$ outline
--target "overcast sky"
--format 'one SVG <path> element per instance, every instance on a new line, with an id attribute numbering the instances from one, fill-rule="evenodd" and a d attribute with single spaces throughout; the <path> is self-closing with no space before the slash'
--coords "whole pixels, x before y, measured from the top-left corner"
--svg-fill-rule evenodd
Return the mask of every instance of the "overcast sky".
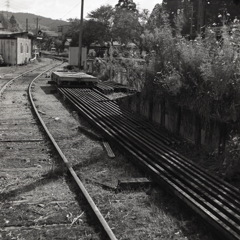
<path id="1" fill-rule="evenodd" d="M 9 6 L 8 10 L 11 12 L 23 12 L 32 13 L 40 16 L 47 17 L 54 19 L 59 19 L 66 20 L 70 18 L 80 18 L 81 0 L 20 0 L 0 0 L 0 4 L 1 8 L 0 10 L 7 11 L 7 6 L 9 2 Z M 118 0 L 84 0 L 84 18 L 86 17 L 87 13 L 98 8 L 102 5 L 109 4 L 113 6 L 118 3 Z M 161 3 L 163 0 L 133 0 L 137 5 L 137 9 L 147 9 L 151 11 L 157 3 Z"/>

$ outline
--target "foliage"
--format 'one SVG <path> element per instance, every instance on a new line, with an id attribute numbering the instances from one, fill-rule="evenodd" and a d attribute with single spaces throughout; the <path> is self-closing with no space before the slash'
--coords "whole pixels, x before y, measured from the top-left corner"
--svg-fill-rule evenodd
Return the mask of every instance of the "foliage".
<path id="1" fill-rule="evenodd" d="M 138 43 L 139 41 L 142 30 L 142 26 L 140 24 L 138 20 L 138 14 L 135 14 L 134 12 L 121 9 L 116 9 L 114 16 L 112 30 L 112 35 L 114 39 L 118 41 L 122 44 L 127 44 L 131 42 Z"/>
<path id="2" fill-rule="evenodd" d="M 163 9 L 162 5 L 158 4 L 156 4 L 152 12 L 149 17 L 149 18 L 147 22 L 146 28 L 150 30 L 155 30 L 153 29 L 157 28 L 161 27 L 164 23 L 165 21 L 163 17 Z"/>
<path id="3" fill-rule="evenodd" d="M 236 15 L 239 19 L 240 17 L 239 10 L 234 3 L 234 1 L 226 0 L 204 0 L 200 1 L 178 0 L 163 0 L 162 4 L 163 8 L 169 15 L 168 19 L 170 23 L 174 30 L 180 26 L 177 25 L 181 24 L 181 35 L 188 35 L 190 34 L 195 37 L 201 30 L 197 28 L 201 25 L 203 32 L 205 26 L 221 26 L 225 23 L 229 23 L 233 21 Z"/>
<path id="4" fill-rule="evenodd" d="M 162 26 L 153 30 L 146 30 L 142 36 L 144 47 L 150 51 L 148 56 L 149 70 L 157 73 L 154 79 L 154 92 L 158 87 L 158 97 L 167 98 L 176 103 L 193 110 L 207 118 L 214 118 L 223 121 L 236 121 L 240 119 L 239 92 L 240 85 L 239 82 L 239 72 L 240 63 L 238 42 L 240 37 L 237 30 L 233 31 L 229 34 L 230 30 L 229 26 L 222 29 L 222 37 L 218 43 L 216 40 L 216 35 L 214 30 L 209 28 L 206 33 L 205 39 L 197 38 L 193 41 L 188 40 L 183 37 L 174 37 L 167 19 Z M 145 90 L 149 91 L 149 95 L 151 95 L 151 84 L 146 80 Z"/>
<path id="5" fill-rule="evenodd" d="M 116 5 L 117 8 L 127 9 L 127 10 L 136 12 L 137 11 L 136 6 L 136 2 L 135 4 L 133 0 L 119 0 L 117 4 Z"/>
<path id="6" fill-rule="evenodd" d="M 89 49 L 90 45 L 94 43 L 103 43 L 106 39 L 106 37 L 107 25 L 100 21 L 96 21 L 93 19 L 89 19 L 91 20 L 85 20 L 83 23 L 83 35 L 82 44 Z M 70 27 L 67 33 L 67 35 L 72 37 L 71 47 L 72 46 L 78 46 L 79 44 L 79 35 L 80 21 L 77 19 L 69 19 L 70 23 Z"/>
<path id="7" fill-rule="evenodd" d="M 98 8 L 95 10 L 94 10 L 89 13 L 88 14 L 87 18 L 96 20 L 97 21 L 101 22 L 107 25 L 109 25 L 111 19 L 113 14 L 113 9 L 111 5 L 107 4 L 108 5 L 103 5 Z"/>
<path id="8" fill-rule="evenodd" d="M 131 1 L 123 1 L 119 6 L 114 8 L 110 5 L 104 5 L 89 13 L 88 14 L 88 20 L 84 20 L 83 25 L 83 46 L 87 46 L 89 48 L 92 43 L 96 44 L 105 45 L 107 42 L 112 44 L 114 41 L 118 41 L 121 45 L 124 44 L 133 43 L 137 45 L 142 50 L 141 34 L 143 33 L 144 27 L 148 19 L 149 15 L 147 10 L 143 10 L 142 12 L 138 12 L 131 8 L 129 9 L 124 7 L 126 3 L 132 6 L 133 2 Z M 71 46 L 78 46 L 79 38 L 79 31 L 80 23 L 78 19 L 69 19 L 70 27 L 67 35 L 72 37 Z"/>
<path id="9" fill-rule="evenodd" d="M 160 27 L 153 30 L 145 30 L 141 37 L 143 42 L 144 48 L 144 49 L 148 51 L 149 53 L 148 57 L 146 59 L 148 63 L 151 62 L 151 67 L 155 67 L 154 68 L 153 70 L 157 72 L 161 71 L 163 74 L 167 74 L 168 72 L 172 71 L 177 64 L 177 52 L 174 50 L 176 41 L 174 37 L 172 36 L 172 32 L 170 27 L 167 21 L 167 19 L 162 16 L 163 18 L 164 24 Z"/>
<path id="10" fill-rule="evenodd" d="M 232 132 L 229 137 L 228 142 L 227 140 L 226 146 L 223 163 L 222 166 L 223 166 L 221 170 L 224 174 L 226 179 L 227 178 L 231 178 L 235 177 L 235 175 L 239 174 L 240 164 L 240 136 L 237 134 L 233 132 Z"/>

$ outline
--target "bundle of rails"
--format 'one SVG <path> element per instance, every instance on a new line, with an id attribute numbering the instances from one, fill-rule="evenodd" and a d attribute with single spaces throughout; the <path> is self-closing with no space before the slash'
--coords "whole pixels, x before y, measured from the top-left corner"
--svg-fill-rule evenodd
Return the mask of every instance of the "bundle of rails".
<path id="1" fill-rule="evenodd" d="M 109 100 L 105 97 L 90 89 L 67 89 L 59 88 L 59 92 L 77 108 L 79 112 L 91 121 L 105 136 L 110 141 L 117 147 L 132 155 L 135 163 L 151 175 L 154 180 L 160 184 L 164 184 L 168 190 L 172 192 L 208 222 L 214 228 L 221 238 L 225 239 L 234 240 L 240 239 L 240 190 L 222 180 L 215 177 L 189 160 L 170 148 L 153 132 L 139 129 L 139 122 L 135 122 L 136 118 L 130 118 L 131 114 L 121 110 L 115 102 Z"/>

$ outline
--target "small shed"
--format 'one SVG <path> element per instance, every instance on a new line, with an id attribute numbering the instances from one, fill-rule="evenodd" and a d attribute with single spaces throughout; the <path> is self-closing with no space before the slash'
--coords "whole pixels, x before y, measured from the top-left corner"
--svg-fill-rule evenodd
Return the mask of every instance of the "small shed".
<path id="1" fill-rule="evenodd" d="M 20 65 L 28 62 L 31 57 L 31 39 L 29 39 L 29 37 L 28 32 L 19 32 L 21 33 L 13 32 L 0 32 L 0 54 L 1 54 L 3 58 L 5 63 L 11 65 Z"/>

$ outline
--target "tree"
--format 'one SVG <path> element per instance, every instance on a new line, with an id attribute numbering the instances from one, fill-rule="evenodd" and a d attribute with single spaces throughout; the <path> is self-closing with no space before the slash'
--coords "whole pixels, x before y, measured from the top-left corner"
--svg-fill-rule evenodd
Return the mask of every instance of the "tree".
<path id="1" fill-rule="evenodd" d="M 147 22 L 147 28 L 150 30 L 152 30 L 156 28 L 156 27 L 158 28 L 163 25 L 165 21 L 164 18 L 165 13 L 163 8 L 162 5 L 158 4 L 156 4 L 152 12 L 149 17 L 148 21 Z"/>
<path id="2" fill-rule="evenodd" d="M 233 0 L 233 3 L 237 5 L 239 5 L 240 4 L 240 0 Z"/>
<path id="3" fill-rule="evenodd" d="M 118 3 L 119 4 L 114 5 L 118 8 L 126 9 L 128 10 L 136 12 L 137 11 L 136 6 L 136 5 L 133 0 L 119 0 Z"/>
<path id="4" fill-rule="evenodd" d="M 95 10 L 90 12 L 87 17 L 91 20 L 93 20 L 102 24 L 103 24 L 104 28 L 104 32 L 103 30 L 101 34 L 101 39 L 106 41 L 107 43 L 112 37 L 112 28 L 115 11 L 115 7 L 114 9 L 111 5 L 107 4 L 100 7 Z"/>
<path id="5" fill-rule="evenodd" d="M 119 9 L 116 10 L 114 17 L 112 31 L 112 35 L 114 36 L 115 40 L 117 40 L 122 44 L 127 44 L 130 42 L 137 42 L 137 39 L 140 38 L 142 28 L 138 20 L 138 16 L 139 15 L 134 12 L 119 8 Z"/>
<path id="6" fill-rule="evenodd" d="M 102 44 L 106 41 L 107 27 L 103 22 L 92 19 L 88 20 L 84 20 L 83 25 L 83 34 L 82 43 L 84 47 L 87 47 L 87 51 L 88 51 L 91 44 L 96 43 Z M 80 24 L 79 19 L 69 19 L 70 23 L 70 27 L 66 35 L 67 36 L 72 38 L 71 45 L 72 46 L 79 46 L 79 32 Z"/>
<path id="7" fill-rule="evenodd" d="M 226 0 L 193 0 L 189 1 L 183 0 L 163 0 L 162 6 L 169 15 L 169 19 L 172 27 L 176 29 L 175 20 L 179 17 L 177 13 L 182 12 L 181 16 L 184 21 L 182 25 L 183 30 L 182 34 L 185 35 L 191 31 L 197 32 L 200 22 L 201 18 L 204 26 L 223 26 L 223 21 L 227 20 L 229 22 L 233 21 L 236 16 L 239 18 L 240 16 L 239 8 L 235 8 L 240 2 L 240 0 L 232 0 L 234 1 Z M 224 19 L 218 16 L 222 16 L 226 19 Z M 191 23 L 192 26 L 190 26 L 190 21 Z"/>
<path id="8" fill-rule="evenodd" d="M 110 21 L 113 15 L 113 10 L 114 10 L 112 6 L 108 4 L 107 5 L 103 5 L 98 8 L 97 9 L 92 11 L 89 14 L 88 12 L 87 18 L 93 19 L 93 20 L 101 22 L 104 24 L 109 25 L 110 23 Z"/>
<path id="9" fill-rule="evenodd" d="M 104 23 L 90 19 L 91 20 L 85 21 L 83 28 L 83 46 L 86 46 L 88 50 L 90 46 L 94 43 L 102 45 L 104 45 L 104 43 L 107 39 L 106 32 L 107 34 L 107 27 Z"/>
<path id="10" fill-rule="evenodd" d="M 130 42 L 132 42 L 139 46 L 141 45 L 141 39 L 140 37 L 143 32 L 143 26 L 147 21 L 148 15 L 148 11 L 144 10 L 141 14 L 136 9 L 136 5 L 133 1 L 129 0 L 128 1 L 124 0 L 125 1 L 119 1 L 114 8 L 110 5 L 102 6 L 96 10 L 92 11 L 88 14 L 88 18 L 89 18 L 105 25 L 105 31 L 102 31 L 101 35 L 103 40 L 109 42 L 114 40 L 126 45 Z"/>

